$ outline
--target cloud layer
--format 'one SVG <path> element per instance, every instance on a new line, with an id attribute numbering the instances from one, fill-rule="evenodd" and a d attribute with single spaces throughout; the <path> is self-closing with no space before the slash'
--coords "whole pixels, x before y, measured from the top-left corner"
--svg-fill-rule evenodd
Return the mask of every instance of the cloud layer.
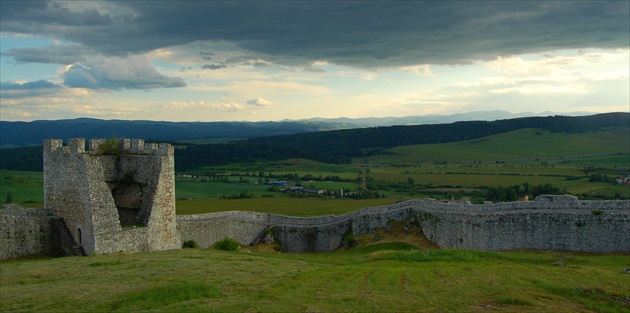
<path id="1" fill-rule="evenodd" d="M 99 60 L 90 64 L 83 64 L 77 63 L 69 66 L 63 75 L 65 85 L 74 88 L 107 89 L 118 90 L 123 88 L 130 89 L 148 89 L 161 88 L 182 87 L 186 86 L 185 82 L 180 78 L 174 78 L 166 77 L 160 74 L 146 57 L 136 56 L 124 58 L 113 57 Z"/>
<path id="2" fill-rule="evenodd" d="M 0 87 L 2 119 L 78 117 L 116 118 L 139 115 L 148 119 L 185 120 L 278 120 L 286 118 L 396 116 L 499 109 L 516 112 L 626 110 L 628 105 L 628 82 L 630 1 L 195 1 L 52 1 L 0 1 L 0 60 L 3 81 Z"/>
<path id="3" fill-rule="evenodd" d="M 628 47 L 629 37 L 629 1 L 559 2 L 540 1 L 534 2 L 493 1 L 465 2 L 443 1 L 413 2 L 257 2 L 197 1 L 172 3 L 139 1 L 86 3 L 78 2 L 55 2 L 9 1 L 2 4 L 2 32 L 49 35 L 81 45 L 80 49 L 96 51 L 108 56 L 145 53 L 160 48 L 177 46 L 202 41 L 226 41 L 234 43 L 240 48 L 277 63 L 286 65 L 309 64 L 322 59 L 335 64 L 367 68 L 397 67 L 424 64 L 459 64 L 501 56 L 561 49 Z M 30 51 L 30 60 L 25 51 L 8 51 L 22 61 L 31 60 L 36 51 Z M 217 69 L 227 66 L 219 63 L 206 63 L 204 68 Z M 53 51 L 48 57 L 60 61 Z"/>

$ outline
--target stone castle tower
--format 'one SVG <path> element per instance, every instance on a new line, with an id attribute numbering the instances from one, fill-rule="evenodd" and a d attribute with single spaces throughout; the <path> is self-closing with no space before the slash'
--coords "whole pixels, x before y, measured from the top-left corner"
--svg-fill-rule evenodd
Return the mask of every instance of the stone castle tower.
<path id="1" fill-rule="evenodd" d="M 57 216 L 62 217 L 75 241 L 89 254 L 115 253 L 120 251 L 137 252 L 167 250 L 180 248 L 175 211 L 174 163 L 174 148 L 168 144 L 146 144 L 142 139 L 114 139 L 110 140 L 96 139 L 90 140 L 89 152 L 85 148 L 85 139 L 70 139 L 67 146 L 62 146 L 62 140 L 56 139 L 44 140 L 44 205 Z"/>

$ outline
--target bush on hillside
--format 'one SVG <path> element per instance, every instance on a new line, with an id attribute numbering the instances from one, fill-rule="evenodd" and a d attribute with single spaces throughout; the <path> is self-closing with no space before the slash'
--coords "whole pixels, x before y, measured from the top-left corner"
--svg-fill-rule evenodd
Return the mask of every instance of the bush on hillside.
<path id="1" fill-rule="evenodd" d="M 239 250 L 240 246 L 239 242 L 235 241 L 235 240 L 228 237 L 225 237 L 225 238 L 219 241 L 214 244 L 214 248 L 216 249 L 228 251 L 234 251 Z"/>

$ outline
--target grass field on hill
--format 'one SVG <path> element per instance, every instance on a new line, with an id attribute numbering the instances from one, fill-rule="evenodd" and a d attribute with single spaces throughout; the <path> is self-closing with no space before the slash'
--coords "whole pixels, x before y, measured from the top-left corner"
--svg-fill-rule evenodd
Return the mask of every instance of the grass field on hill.
<path id="1" fill-rule="evenodd" d="M 43 192 L 43 176 L 41 172 L 11 171 L 2 170 L 0 173 L 0 203 L 7 203 L 7 198 L 12 198 L 10 202 L 27 204 L 34 207 L 40 207 L 43 202 L 44 197 Z"/>
<path id="2" fill-rule="evenodd" d="M 0 311 L 43 312 L 300 312 L 602 312 L 628 312 L 630 308 L 630 275 L 623 271 L 630 266 L 627 255 L 591 255 L 560 252 L 488 252 L 461 250 L 418 250 L 404 243 L 386 243 L 327 253 L 309 254 L 265 253 L 257 252 L 261 247 L 244 247 L 238 252 L 227 252 L 209 249 L 189 249 L 149 253 L 123 254 L 0 262 L 1 275 L 0 286 Z"/>
<path id="3" fill-rule="evenodd" d="M 362 208 L 392 204 L 400 200 L 395 198 L 367 199 L 358 200 L 346 199 L 304 198 L 296 198 L 280 197 L 278 198 L 264 198 L 242 199 L 231 200 L 225 199 L 216 199 L 177 201 L 177 214 L 194 214 L 227 211 L 254 211 L 264 213 L 270 213 L 301 217 L 305 217 L 327 215 L 338 215 L 348 213 Z"/>
<path id="4" fill-rule="evenodd" d="M 614 128 L 601 131 L 575 134 L 555 133 L 538 129 L 523 129 L 473 140 L 449 143 L 406 146 L 397 147 L 387 150 L 392 155 L 377 155 L 366 158 L 362 161 L 372 164 L 411 164 L 440 162 L 459 163 L 472 163 L 479 160 L 486 162 L 505 161 L 505 160 L 531 162 L 538 160 L 555 159 L 562 157 L 589 156 L 601 156 L 622 153 L 627 156 L 630 152 L 630 136 L 628 128 Z"/>

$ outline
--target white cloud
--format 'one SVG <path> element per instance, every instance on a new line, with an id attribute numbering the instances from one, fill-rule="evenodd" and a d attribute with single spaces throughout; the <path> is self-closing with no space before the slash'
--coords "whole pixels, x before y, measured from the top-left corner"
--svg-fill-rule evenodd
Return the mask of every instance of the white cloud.
<path id="1" fill-rule="evenodd" d="M 107 89 L 117 90 L 126 89 L 145 89 L 143 90 L 158 88 L 185 87 L 186 85 L 182 78 L 174 77 L 168 77 L 161 75 L 146 56 L 136 55 L 123 58 L 119 57 L 101 57 L 91 60 L 85 64 L 78 63 L 68 66 L 62 74 L 66 86 L 74 88 Z"/>
<path id="2" fill-rule="evenodd" d="M 164 106 L 168 109 L 187 110 L 200 110 L 202 111 L 213 110 L 225 112 L 230 112 L 243 111 L 245 108 L 241 105 L 237 103 L 231 102 L 227 102 L 227 98 L 226 100 L 221 100 L 218 102 L 192 101 L 184 102 L 179 102 L 173 101 Z"/>
<path id="3" fill-rule="evenodd" d="M 583 86 L 555 86 L 535 84 L 529 84 L 516 87 L 511 87 L 498 89 L 494 89 L 490 90 L 491 93 L 500 94 L 514 93 L 529 94 L 554 93 L 565 94 L 573 93 L 571 94 L 583 94 L 588 92 Z"/>
<path id="4" fill-rule="evenodd" d="M 256 99 L 251 99 L 246 102 L 247 104 L 247 105 L 259 107 L 267 107 L 272 105 L 272 103 L 262 98 L 254 98 Z"/>

